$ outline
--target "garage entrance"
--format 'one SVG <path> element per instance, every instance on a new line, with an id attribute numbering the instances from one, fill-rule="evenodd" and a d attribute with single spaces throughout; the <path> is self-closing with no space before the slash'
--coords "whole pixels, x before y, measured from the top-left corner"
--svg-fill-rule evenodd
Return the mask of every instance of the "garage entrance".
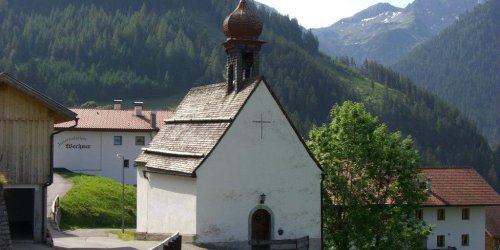
<path id="1" fill-rule="evenodd" d="M 8 188 L 4 190 L 5 198 L 9 220 L 10 231 L 12 240 L 33 240 L 34 224 L 34 195 L 35 191 L 31 188 Z"/>

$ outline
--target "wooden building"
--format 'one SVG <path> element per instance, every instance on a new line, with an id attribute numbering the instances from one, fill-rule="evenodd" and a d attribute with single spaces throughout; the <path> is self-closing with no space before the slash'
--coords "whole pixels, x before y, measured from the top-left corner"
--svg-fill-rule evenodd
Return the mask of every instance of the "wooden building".
<path id="1" fill-rule="evenodd" d="M 26 84 L 21 82 L 6 73 L 0 73 L 0 172 L 7 177 L 8 183 L 5 187 L 5 196 L 12 240 L 32 240 L 39 242 L 45 241 L 46 217 L 46 187 L 52 183 L 52 140 L 54 133 L 54 123 L 76 120 L 76 114 Z"/>

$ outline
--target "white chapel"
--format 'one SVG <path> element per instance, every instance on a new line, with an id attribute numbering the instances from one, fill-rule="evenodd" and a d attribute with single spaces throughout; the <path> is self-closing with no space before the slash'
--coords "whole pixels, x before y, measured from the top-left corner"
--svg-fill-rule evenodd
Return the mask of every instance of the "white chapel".
<path id="1" fill-rule="evenodd" d="M 245 0 L 241 0 L 238 6 L 225 20 L 223 26 L 227 39 L 224 45 L 227 55 L 227 82 L 197 87 L 190 90 L 159 132 L 137 158 L 137 236 L 144 239 L 163 237 L 178 232 L 184 236 L 191 236 L 195 243 L 221 249 L 251 249 L 250 240 L 281 240 L 308 237 L 309 249 L 321 249 L 322 232 L 321 191 L 322 170 L 302 140 L 264 78 L 259 73 L 259 53 L 263 42 L 258 39 L 262 31 L 262 24 L 258 17 L 249 9 Z"/>

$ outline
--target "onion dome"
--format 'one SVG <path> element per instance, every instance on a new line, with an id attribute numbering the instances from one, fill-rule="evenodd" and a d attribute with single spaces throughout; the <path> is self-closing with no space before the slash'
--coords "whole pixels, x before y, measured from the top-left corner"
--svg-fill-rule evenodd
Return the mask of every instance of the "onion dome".
<path id="1" fill-rule="evenodd" d="M 239 4 L 235 10 L 228 16 L 224 19 L 223 26 L 224 33 L 228 39 L 257 40 L 262 32 L 263 25 L 258 16 L 254 13 L 248 8 L 246 0 L 240 0 Z"/>

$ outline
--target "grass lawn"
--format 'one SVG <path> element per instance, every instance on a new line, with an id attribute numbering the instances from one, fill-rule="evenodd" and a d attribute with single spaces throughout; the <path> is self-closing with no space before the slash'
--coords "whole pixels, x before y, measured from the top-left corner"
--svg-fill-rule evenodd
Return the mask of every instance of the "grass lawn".
<path id="1" fill-rule="evenodd" d="M 61 200 L 61 228 L 66 229 L 89 228 L 121 228 L 121 207 L 122 187 L 121 183 L 108 178 L 97 176 L 88 175 L 71 172 L 67 170 L 57 170 L 55 171 L 66 178 L 70 178 L 73 183 L 73 187 Z M 128 228 L 135 228 L 136 220 L 136 187 L 129 185 L 125 185 L 125 226 Z"/>

